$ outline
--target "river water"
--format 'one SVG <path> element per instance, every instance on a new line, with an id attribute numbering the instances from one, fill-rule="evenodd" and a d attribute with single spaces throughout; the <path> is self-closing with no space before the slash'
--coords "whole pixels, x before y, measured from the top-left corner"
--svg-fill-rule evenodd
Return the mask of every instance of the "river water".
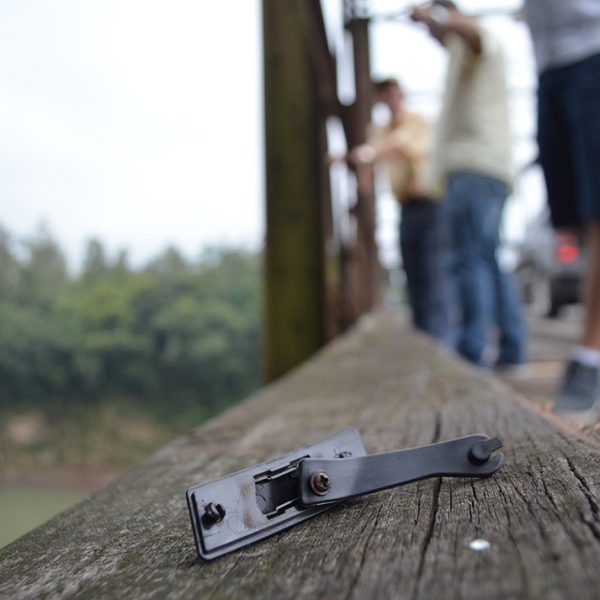
<path id="1" fill-rule="evenodd" d="M 15 484 L 0 484 L 0 548 L 12 541 L 83 499 L 89 494 L 78 490 L 35 485 Z"/>

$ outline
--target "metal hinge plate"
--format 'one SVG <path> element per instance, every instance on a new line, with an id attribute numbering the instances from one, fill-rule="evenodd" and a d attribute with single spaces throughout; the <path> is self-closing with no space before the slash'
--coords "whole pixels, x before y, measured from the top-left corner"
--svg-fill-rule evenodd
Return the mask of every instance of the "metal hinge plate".
<path id="1" fill-rule="evenodd" d="M 349 428 L 317 443 L 299 449 L 279 458 L 256 465 L 211 482 L 189 488 L 186 495 L 198 552 L 203 559 L 211 560 L 277 533 L 321 513 L 329 507 L 301 508 L 298 503 L 297 485 L 298 463 L 305 458 L 336 458 L 361 457 L 366 455 L 359 433 L 355 428 Z"/>
<path id="2" fill-rule="evenodd" d="M 495 473 L 502 465 L 503 455 L 495 452 L 503 445 L 499 439 L 477 434 L 433 444 L 367 456 L 358 431 L 350 428 L 324 440 L 297 450 L 279 458 L 259 464 L 212 482 L 188 488 L 187 499 L 198 552 L 203 559 L 210 560 L 258 541 L 299 523 L 346 499 L 431 477 L 486 477 Z"/>

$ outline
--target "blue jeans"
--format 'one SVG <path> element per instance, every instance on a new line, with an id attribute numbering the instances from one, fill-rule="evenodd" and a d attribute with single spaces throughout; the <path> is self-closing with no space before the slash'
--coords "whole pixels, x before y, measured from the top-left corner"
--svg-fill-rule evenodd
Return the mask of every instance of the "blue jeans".
<path id="1" fill-rule="evenodd" d="M 471 172 L 459 172 L 449 178 L 447 197 L 454 280 L 456 287 L 456 297 L 461 318 L 457 342 L 457 351 L 466 359 L 480 366 L 489 367 L 490 358 L 487 352 L 489 335 L 497 328 L 499 337 L 496 362 L 504 364 L 521 364 L 525 358 L 525 330 L 518 291 L 511 277 L 502 271 L 498 264 L 496 254 L 499 244 L 499 229 L 503 207 L 507 194 L 507 185 L 501 181 Z"/>
<path id="2" fill-rule="evenodd" d="M 420 198 L 411 200 L 403 204 L 400 228 L 400 247 L 406 278 L 409 302 L 411 307 L 413 326 L 445 344 L 449 344 L 449 310 L 448 293 L 449 279 L 444 261 L 446 221 L 443 203 Z"/>

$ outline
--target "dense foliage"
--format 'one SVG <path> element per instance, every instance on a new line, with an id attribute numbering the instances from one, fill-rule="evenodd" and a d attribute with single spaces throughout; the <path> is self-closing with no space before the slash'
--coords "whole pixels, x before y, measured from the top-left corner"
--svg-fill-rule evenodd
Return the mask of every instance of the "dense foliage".
<path id="1" fill-rule="evenodd" d="M 42 230 L 35 238 L 18 245 L 4 232 L 0 230 L 0 405 L 93 402 L 106 397 L 138 398 L 152 404 L 173 407 L 194 405 L 210 412 L 243 396 L 257 386 L 259 379 L 259 257 L 240 250 L 208 250 L 194 263 L 187 261 L 173 248 L 169 248 L 142 269 L 130 270 L 124 252 L 112 261 L 108 259 L 101 243 L 95 240 L 89 242 L 83 266 L 78 276 L 69 276 L 61 250 L 48 233 Z"/>

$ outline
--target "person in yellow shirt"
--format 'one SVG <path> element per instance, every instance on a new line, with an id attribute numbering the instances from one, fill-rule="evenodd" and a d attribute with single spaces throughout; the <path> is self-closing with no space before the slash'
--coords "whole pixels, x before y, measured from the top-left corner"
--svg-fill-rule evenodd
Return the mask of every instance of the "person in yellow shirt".
<path id="1" fill-rule="evenodd" d="M 398 81 L 390 78 L 374 82 L 375 92 L 375 101 L 388 106 L 391 121 L 384 127 L 371 126 L 367 143 L 353 148 L 348 155 L 348 160 L 358 166 L 375 162 L 385 162 L 392 190 L 401 207 L 400 238 L 400 247 L 413 323 L 415 327 L 443 343 L 449 343 L 449 295 L 444 252 L 445 246 L 445 212 L 440 196 L 435 196 L 427 190 L 429 160 L 433 139 L 431 127 L 423 117 L 405 109 L 405 95 Z"/>

